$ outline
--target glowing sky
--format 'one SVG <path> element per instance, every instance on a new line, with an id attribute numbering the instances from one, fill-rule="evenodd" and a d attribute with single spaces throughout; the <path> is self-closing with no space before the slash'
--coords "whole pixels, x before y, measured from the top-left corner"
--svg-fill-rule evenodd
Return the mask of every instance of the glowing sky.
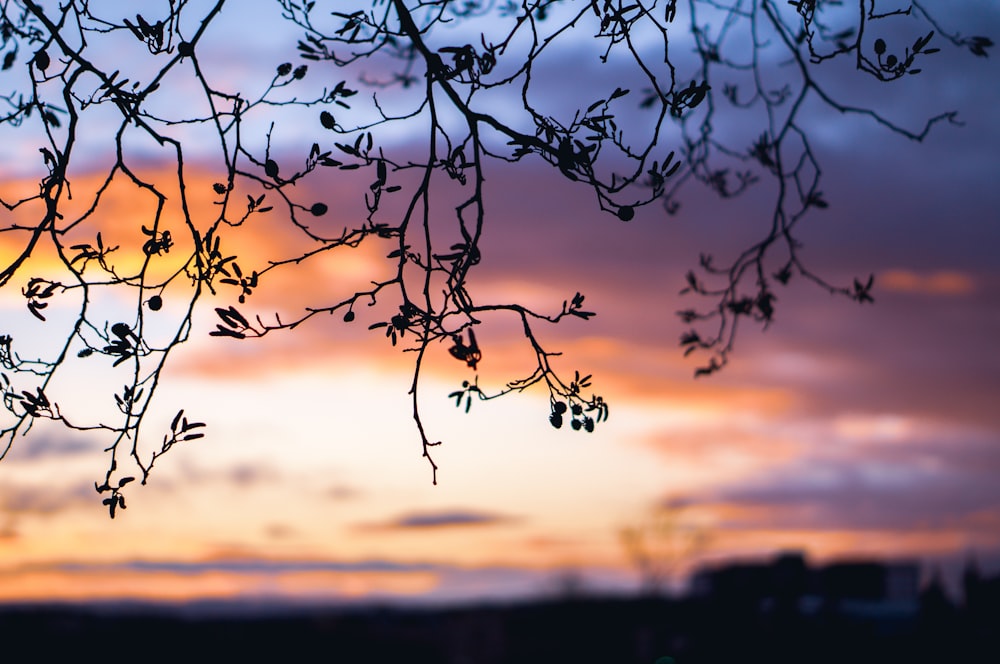
<path id="1" fill-rule="evenodd" d="M 578 290 L 598 316 L 543 331 L 549 345 L 563 352 L 559 367 L 594 374 L 594 388 L 611 403 L 611 419 L 591 435 L 551 429 L 546 395 L 536 391 L 474 406 L 467 416 L 446 397 L 469 374 L 440 348 L 422 389 L 427 424 L 445 444 L 438 450 L 439 484 L 434 487 L 409 415 L 410 359 L 361 321 L 350 327 L 334 317 L 255 342 L 210 338 L 212 307 L 232 304 L 232 292 L 205 301 L 195 333 L 168 365 L 150 431 L 160 431 L 180 406 L 209 425 L 207 438 L 177 448 L 161 461 L 148 485 L 129 492 L 129 509 L 111 522 L 92 486 L 104 474 L 103 440 L 40 424 L 0 464 L 0 601 L 60 599 L 285 597 L 325 599 L 400 596 L 420 599 L 496 597 L 554 591 L 564 570 L 577 570 L 592 587 L 631 587 L 636 579 L 619 536 L 624 527 L 646 526 L 649 545 L 680 572 L 697 559 L 801 549 L 816 559 L 870 555 L 957 561 L 974 552 L 987 566 L 1000 562 L 1000 218 L 1000 133 L 995 61 L 943 54 L 938 65 L 949 73 L 908 81 L 890 105 L 895 117 L 912 122 L 941 109 L 958 108 L 965 127 L 944 126 L 918 146 L 867 123 L 830 114 L 816 119 L 830 209 L 816 213 L 802 232 L 807 261 L 834 283 L 874 271 L 876 304 L 862 307 L 796 281 L 779 293 L 777 322 L 765 332 L 744 328 L 731 364 L 717 376 L 695 380 L 676 343 L 684 328 L 673 312 L 690 305 L 678 293 L 700 250 L 729 254 L 767 222 L 744 200 L 724 204 L 692 189 L 678 217 L 651 205 L 627 225 L 593 210 L 593 202 L 543 164 L 494 165 L 489 175 L 490 215 L 474 285 L 484 298 L 506 295 L 552 310 Z M 270 30 L 227 15 L 211 47 L 236 82 L 286 59 L 298 34 L 272 21 Z M 275 280 L 252 300 L 257 312 L 271 312 L 378 269 L 382 254 L 358 250 Z M 480 383 L 498 385 L 527 364 L 515 329 L 483 326 Z M 25 314 L 20 281 L 0 294 L 0 330 L 44 345 L 48 328 Z M 1000 34 L 998 7 L 977 3 L 948 16 L 961 31 Z M 248 265 L 258 242 L 272 249 L 289 239 L 263 231 L 243 235 Z M 237 30 L 255 26 L 254 49 L 227 56 Z M 677 525 L 657 532 L 650 524 L 656 508 L 672 504 Z M 308 191 L 333 203 L 349 193 L 334 179 Z M 5 166 L 36 148 L 8 145 L 2 151 Z M 83 372 L 74 389 L 88 392 L 98 380 Z M 8 185 L 24 175 L 21 166 L 5 168 Z M 118 215 L 137 203 L 123 193 Z M 195 177 L 208 196 L 208 173 Z M 94 140 L 94 161 L 106 147 Z"/>

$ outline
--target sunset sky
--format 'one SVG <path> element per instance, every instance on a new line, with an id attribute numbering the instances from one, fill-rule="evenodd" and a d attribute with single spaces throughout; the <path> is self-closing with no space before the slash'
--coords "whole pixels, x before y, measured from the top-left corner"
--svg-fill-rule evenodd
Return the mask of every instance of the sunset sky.
<path id="1" fill-rule="evenodd" d="M 421 392 L 426 425 L 437 440 L 438 485 L 434 487 L 410 414 L 411 355 L 392 348 L 364 311 L 351 326 L 328 316 L 291 331 L 243 342 L 207 336 L 216 323 L 212 309 L 236 303 L 232 290 L 202 300 L 190 340 L 171 355 L 146 432 L 153 446 L 178 408 L 207 425 L 205 438 L 180 445 L 159 461 L 147 486 L 128 488 L 128 509 L 111 521 L 93 484 L 104 476 L 106 440 L 39 421 L 0 463 L 0 601 L 245 599 L 442 601 L 505 598 L 558 592 L 571 573 L 590 589 L 628 591 L 638 586 L 620 533 L 637 527 L 677 582 L 699 561 L 763 557 L 794 548 L 816 561 L 873 556 L 910 559 L 951 570 L 973 555 L 986 571 L 1000 571 L 1000 140 L 996 54 L 981 59 L 942 43 L 938 60 L 881 96 L 881 108 L 903 126 L 919 127 L 928 116 L 957 108 L 963 126 L 942 125 L 918 145 L 862 119 L 818 109 L 812 127 L 830 209 L 814 211 L 801 227 L 802 254 L 813 270 L 837 284 L 875 273 L 875 305 L 859 305 L 796 279 L 778 293 L 776 321 L 766 331 L 744 326 L 729 365 L 717 375 L 695 379 L 696 360 L 681 355 L 678 310 L 699 304 L 679 292 L 702 250 L 727 258 L 767 230 L 771 183 L 744 199 L 722 202 L 695 186 L 684 192 L 681 213 L 670 217 L 656 204 L 640 209 L 628 225 L 597 209 L 592 196 L 539 160 L 489 165 L 483 260 L 470 277 L 478 298 L 521 301 L 550 312 L 579 290 L 596 317 L 539 329 L 563 373 L 593 373 L 594 390 L 611 404 L 610 418 L 591 435 L 549 427 L 547 393 L 534 391 L 474 405 L 467 415 L 447 397 L 471 374 L 440 347 L 430 359 Z M 273 2 L 228 4 L 199 52 L 214 76 L 251 89 L 294 53 L 299 31 L 277 19 Z M 385 273 L 384 247 L 374 245 L 285 272 L 260 289 L 245 310 L 264 315 L 316 303 Z M 498 387 L 527 367 L 528 352 L 514 325 L 488 321 L 477 334 L 483 350 L 479 384 Z M 27 314 L 20 290 L 33 275 L 23 271 L 0 294 L 0 332 L 21 341 L 21 357 L 44 355 L 60 318 L 41 323 Z M 37 189 L 39 136 L 1 128 L 2 192 Z M 358 193 L 332 170 L 327 180 L 308 180 L 295 193 L 329 203 L 328 229 L 347 223 Z M 293 234 L 262 225 L 232 236 L 244 266 L 297 247 Z M 92 132 L 81 136 L 73 195 L 81 202 L 95 186 L 113 143 Z M 940 13 L 950 31 L 1000 36 L 1000 6 L 975 1 Z M 64 387 L 66 405 L 107 398 L 122 380 L 81 366 Z M 196 205 L 210 206 L 216 173 L 193 132 L 188 184 Z M 137 229 L 114 221 L 135 216 L 148 202 L 124 187 L 110 194 L 103 212 L 124 245 Z M 299 155 L 324 136 L 314 110 L 291 117 L 279 140 Z M 621 73 L 595 65 L 574 77 L 553 76 L 552 97 L 572 78 L 613 89 Z M 135 145 L 135 159 L 149 175 L 173 168 L 154 147 Z M 331 65 L 313 64 L 304 84 L 329 85 L 339 80 Z M 380 138 L 397 150 L 419 150 L 418 137 L 390 134 Z M 13 248 L 0 233 L 0 261 L 6 266 Z M 666 507 L 673 525 L 657 527 L 656 512 Z M 573 67 L 577 52 L 569 47 L 558 67 Z M 0 228 L 14 223 L 15 215 L 0 209 Z"/>

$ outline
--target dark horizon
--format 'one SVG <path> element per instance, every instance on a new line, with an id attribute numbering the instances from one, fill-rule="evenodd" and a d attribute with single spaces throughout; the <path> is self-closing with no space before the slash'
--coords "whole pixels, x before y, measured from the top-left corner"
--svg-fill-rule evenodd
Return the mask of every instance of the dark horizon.
<path id="1" fill-rule="evenodd" d="M 182 616 L 195 619 L 199 617 L 258 617 L 302 612 L 391 610 L 446 611 L 491 607 L 498 608 L 551 602 L 585 600 L 643 601 L 648 600 L 685 601 L 727 592 L 706 590 L 704 579 L 718 574 L 745 573 L 768 575 L 768 571 L 793 563 L 817 578 L 831 571 L 855 568 L 906 568 L 913 600 L 933 586 L 949 602 L 959 608 L 967 603 L 965 582 L 971 572 L 983 579 L 1000 579 L 1000 553 L 982 556 L 971 553 L 960 559 L 929 561 L 913 557 L 891 558 L 851 556 L 813 564 L 802 550 L 787 550 L 763 557 L 739 557 L 714 559 L 695 567 L 680 588 L 672 588 L 663 583 L 652 589 L 645 587 L 640 575 L 632 585 L 607 586 L 589 581 L 585 570 L 570 568 L 553 572 L 533 588 L 519 594 L 452 597 L 423 594 L 419 595 L 377 594 L 359 597 L 290 597 L 284 594 L 197 598 L 174 600 L 131 597 L 65 600 L 43 598 L 0 602 L 0 610 L 41 609 L 67 609 L 113 615 L 132 612 Z M 809 586 L 813 595 L 826 596 L 823 584 Z M 158 569 L 158 564 L 146 562 L 141 565 L 151 572 Z M 755 581 L 754 592 L 761 592 L 762 584 Z M 192 568 L 191 574 L 205 573 Z"/>
<path id="2" fill-rule="evenodd" d="M 988 663 L 1000 654 L 1000 634 L 994 629 L 1000 613 L 1000 574 L 989 578 L 967 573 L 963 584 L 968 595 L 961 604 L 952 603 L 934 583 L 916 592 L 916 586 L 878 573 L 905 568 L 907 564 L 843 563 L 808 569 L 800 556 L 789 554 L 762 565 L 733 564 L 714 567 L 709 574 L 717 582 L 688 597 L 605 597 L 582 594 L 527 601 L 444 607 L 361 606 L 271 607 L 271 611 L 172 611 L 150 605 L 0 606 L 0 638 L 8 648 L 28 647 L 38 656 L 80 656 L 106 649 L 143 652 L 143 661 L 164 661 L 185 655 L 286 658 L 323 651 L 337 661 L 498 664 L 563 662 L 574 663 L 657 664 L 672 656 L 674 664 L 728 664 L 735 661 L 779 663 L 831 663 L 873 664 L 887 661 Z M 809 587 L 809 575 L 832 579 L 816 596 Z"/>

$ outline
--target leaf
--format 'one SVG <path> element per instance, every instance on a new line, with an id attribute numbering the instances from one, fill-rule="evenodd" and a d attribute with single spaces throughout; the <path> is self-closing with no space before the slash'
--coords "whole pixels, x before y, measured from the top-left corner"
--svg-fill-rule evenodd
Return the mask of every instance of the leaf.
<path id="1" fill-rule="evenodd" d="M 224 320 L 229 327 L 238 327 L 249 328 L 250 326 L 246 318 L 231 305 L 228 309 L 216 308 L 215 310 L 218 316 Z"/>
<path id="2" fill-rule="evenodd" d="M 131 328 L 125 323 L 116 323 L 111 327 L 111 332 L 118 337 L 123 340 L 127 339 L 133 335 Z"/>
<path id="3" fill-rule="evenodd" d="M 806 201 L 806 206 L 812 206 L 816 207 L 820 209 L 826 209 L 830 206 L 822 197 L 822 192 L 812 192 L 809 196 Z"/>
<path id="4" fill-rule="evenodd" d="M 238 339 L 244 339 L 246 335 L 230 328 L 224 327 L 221 325 L 217 325 L 217 329 L 208 333 L 211 336 L 226 336 Z"/>
<path id="5" fill-rule="evenodd" d="M 351 155 L 355 156 L 359 156 L 358 150 L 354 147 L 344 144 L 339 143 L 335 143 L 335 147 L 345 153 Z"/>
<path id="6" fill-rule="evenodd" d="M 199 422 L 189 422 L 185 417 L 182 423 L 182 431 L 186 432 L 193 429 L 202 428 L 206 427 L 205 423 Z"/>
<path id="7" fill-rule="evenodd" d="M 914 42 L 913 49 L 914 53 L 919 52 L 927 45 L 934 34 L 934 31 L 932 30 L 924 37 L 919 38 Z"/>

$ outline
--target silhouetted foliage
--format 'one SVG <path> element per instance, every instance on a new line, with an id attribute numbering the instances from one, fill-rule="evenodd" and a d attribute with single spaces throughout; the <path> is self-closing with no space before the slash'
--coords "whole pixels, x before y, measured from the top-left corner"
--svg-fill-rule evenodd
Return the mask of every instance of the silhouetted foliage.
<path id="1" fill-rule="evenodd" d="M 368 3 L 274 0 L 301 37 L 264 80 L 234 84 L 212 63 L 222 47 L 239 63 L 250 58 L 256 36 L 214 45 L 210 27 L 238 2 L 174 0 L 129 5 L 91 0 L 0 1 L 1 141 L 33 148 L 19 157 L 30 178 L 5 184 L 2 196 L 0 287 L 21 288 L 28 312 L 46 326 L 54 347 L 34 358 L 18 352 L 19 339 L 0 329 L 4 451 L 40 417 L 108 436 L 109 470 L 95 485 L 111 515 L 126 505 L 121 489 L 135 478 L 145 484 L 156 460 L 176 444 L 201 438 L 203 425 L 178 413 L 158 450 L 143 450 L 141 427 L 171 351 L 188 338 L 205 295 L 235 298 L 236 304 L 215 307 L 213 335 L 244 343 L 334 313 L 347 325 L 364 325 L 413 354 L 412 417 L 436 483 L 435 438 L 423 427 L 418 400 L 424 359 L 441 345 L 472 374 L 451 396 L 460 408 L 539 385 L 549 393 L 551 425 L 590 432 L 610 414 L 607 403 L 591 391 L 591 375 L 561 376 L 536 331 L 542 324 L 594 317 L 579 292 L 547 311 L 479 298 L 471 280 L 487 218 L 487 178 L 493 163 L 543 162 L 590 195 L 612 223 L 632 221 L 638 209 L 657 202 L 668 215 L 679 212 L 681 187 L 697 181 L 727 199 L 768 178 L 778 192 L 766 232 L 732 261 L 721 265 L 705 254 L 683 288 L 704 303 L 682 312 L 684 353 L 705 353 L 694 375 L 709 375 L 728 363 L 739 321 L 773 322 L 779 287 L 799 277 L 859 302 L 872 302 L 872 276 L 843 287 L 828 282 L 804 265 L 794 231 L 805 216 L 828 208 L 805 117 L 806 99 L 919 142 L 936 123 L 957 121 L 954 111 L 933 115 L 919 128 L 906 128 L 875 108 L 855 106 L 822 86 L 815 73 L 835 61 L 851 63 L 858 74 L 887 82 L 919 73 L 945 43 L 986 57 L 991 39 L 950 34 L 918 1 L 881 10 L 873 0 L 847 4 L 830 0 L 590 0 L 374 0 Z M 364 285 L 343 297 L 330 289 L 294 314 L 247 313 L 260 284 L 328 256 L 340 256 L 364 246 L 384 249 L 386 273 L 367 276 Z M 479 346 L 474 329 L 492 313 L 515 318 L 537 362 L 534 370 L 495 389 L 480 385 L 474 371 L 489 351 Z M 565 44 L 595 48 L 597 60 L 628 72 L 628 86 L 582 85 L 583 105 L 566 100 L 555 111 L 545 89 L 555 75 L 548 55 Z M 114 417 L 69 411 L 56 401 L 56 377 L 72 372 L 124 377 Z M 235 253 L 242 226 L 293 231 L 299 244 L 276 245 L 266 258 Z M 732 144 L 714 128 L 722 105 L 755 124 L 752 144 Z M 304 199 L 307 184 L 340 180 L 357 190 L 357 201 Z M 423 135 L 425 153 L 416 156 L 388 138 L 402 130 Z M 108 202 L 123 186 L 144 204 L 117 211 Z M 688 39 L 695 53 L 675 56 L 671 40 Z M 150 171 L 149 162 L 170 160 L 169 170 Z M 209 215 L 197 207 L 197 197 L 210 197 Z M 921 31 L 904 40 L 915 19 Z M 82 181 L 97 174 L 90 191 Z"/>

